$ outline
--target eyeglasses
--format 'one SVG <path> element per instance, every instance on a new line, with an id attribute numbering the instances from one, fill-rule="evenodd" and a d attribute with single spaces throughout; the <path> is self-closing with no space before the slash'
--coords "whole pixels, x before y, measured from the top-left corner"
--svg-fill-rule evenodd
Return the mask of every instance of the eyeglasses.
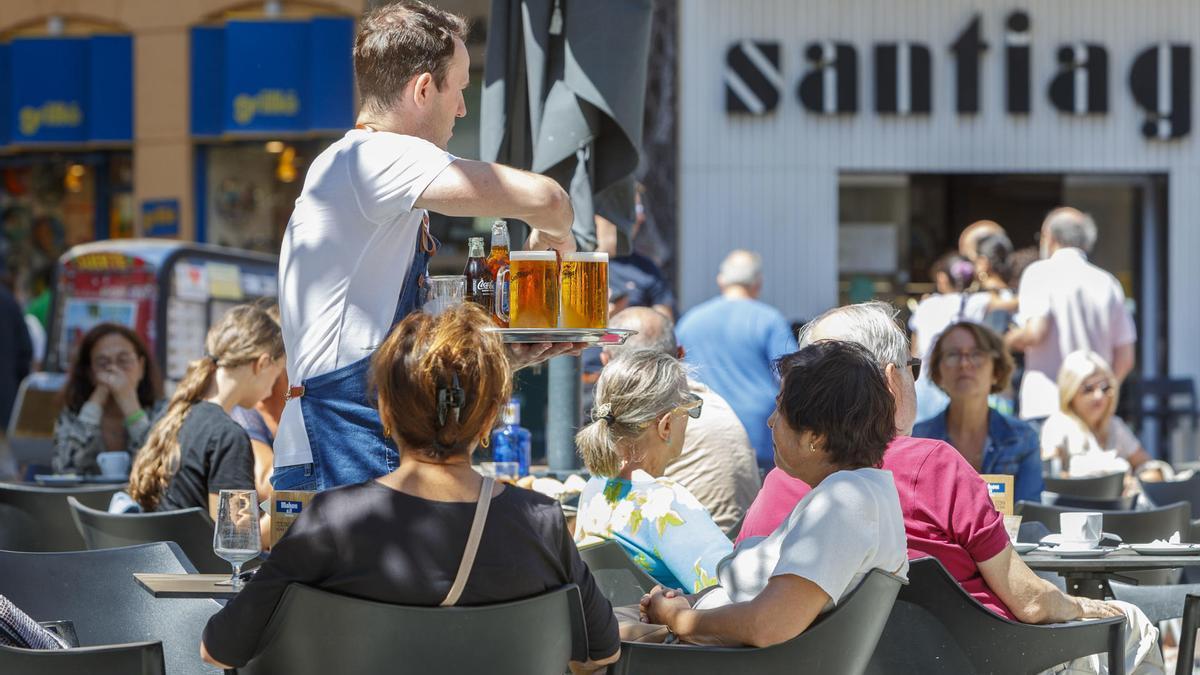
<path id="1" fill-rule="evenodd" d="M 906 365 L 912 370 L 912 376 L 914 380 L 919 379 L 922 362 L 922 360 L 918 358 L 911 358 Z"/>
<path id="2" fill-rule="evenodd" d="M 945 364 L 951 367 L 960 367 L 964 362 L 968 362 L 973 366 L 978 368 L 984 365 L 991 354 L 981 350 L 973 350 L 969 351 L 949 352 L 943 354 L 942 359 Z"/>
<path id="3" fill-rule="evenodd" d="M 129 352 L 119 354 L 116 358 L 99 357 L 92 361 L 94 366 L 97 370 L 106 370 L 115 365 L 121 369 L 126 369 L 131 367 L 137 362 L 137 356 Z"/>
<path id="4" fill-rule="evenodd" d="M 1113 389 L 1112 383 L 1107 382 L 1097 384 L 1085 385 L 1081 388 L 1084 394 L 1089 396 L 1098 391 L 1104 396 L 1112 395 Z"/>
<path id="5" fill-rule="evenodd" d="M 686 402 L 673 409 L 672 412 L 680 411 L 684 411 L 693 419 L 699 419 L 703 408 L 703 399 L 695 394 L 688 392 L 684 397 Z"/>

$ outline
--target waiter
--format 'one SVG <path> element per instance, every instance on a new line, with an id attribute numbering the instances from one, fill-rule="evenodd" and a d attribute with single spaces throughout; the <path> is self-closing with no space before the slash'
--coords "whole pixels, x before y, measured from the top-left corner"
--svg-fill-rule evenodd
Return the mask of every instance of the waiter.
<path id="1" fill-rule="evenodd" d="M 428 260 L 439 246 L 428 230 L 427 209 L 452 216 L 518 218 L 533 228 L 527 248 L 567 253 L 576 249 L 571 227 L 574 215 L 566 192 L 552 179 L 500 165 L 456 158 L 445 151 L 456 120 L 466 114 L 463 90 L 469 85 L 469 57 L 464 43 L 467 27 L 463 19 L 420 2 L 404 2 L 372 10 L 361 19 L 354 47 L 354 67 L 361 105 L 356 127 L 314 159 L 284 236 L 280 262 L 280 305 L 290 391 L 276 437 L 273 485 L 276 490 L 318 490 L 370 480 L 397 468 L 398 451 L 385 432 L 366 390 L 370 357 L 396 323 L 420 307 Z M 572 346 L 540 345 L 512 352 L 515 367 L 567 352 Z"/>

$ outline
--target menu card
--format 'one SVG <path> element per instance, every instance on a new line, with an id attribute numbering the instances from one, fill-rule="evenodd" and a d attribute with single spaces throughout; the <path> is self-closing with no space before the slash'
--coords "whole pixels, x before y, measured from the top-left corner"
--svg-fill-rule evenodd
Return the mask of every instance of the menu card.
<path id="1" fill-rule="evenodd" d="M 1010 475 L 994 474 L 980 474 L 988 485 L 990 496 L 997 511 L 1004 515 L 1013 515 L 1013 493 L 1014 477 Z"/>
<path id="2" fill-rule="evenodd" d="M 272 547 L 281 539 L 291 525 L 309 504 L 316 493 L 315 491 L 307 491 L 294 490 L 290 491 L 274 491 L 270 510 Z"/>

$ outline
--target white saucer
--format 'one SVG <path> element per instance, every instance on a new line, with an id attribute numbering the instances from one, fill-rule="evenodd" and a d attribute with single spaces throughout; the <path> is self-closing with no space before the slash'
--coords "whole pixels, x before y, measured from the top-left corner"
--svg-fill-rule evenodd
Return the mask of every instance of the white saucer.
<path id="1" fill-rule="evenodd" d="M 1039 545 L 1035 543 L 1014 543 L 1013 546 L 1014 550 L 1020 555 L 1031 552 L 1039 547 Z"/>
<path id="2" fill-rule="evenodd" d="M 1066 548 L 1060 546 L 1056 547 L 1042 547 L 1038 549 L 1039 551 L 1049 553 L 1058 557 L 1067 558 L 1077 558 L 1082 559 L 1103 557 L 1116 549 L 1112 547 L 1074 548 Z"/>

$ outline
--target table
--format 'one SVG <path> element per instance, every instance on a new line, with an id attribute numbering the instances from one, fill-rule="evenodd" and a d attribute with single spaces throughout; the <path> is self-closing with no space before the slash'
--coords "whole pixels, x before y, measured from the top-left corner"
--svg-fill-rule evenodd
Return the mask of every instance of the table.
<path id="1" fill-rule="evenodd" d="M 1122 572 L 1172 569 L 1189 566 L 1200 566 L 1200 556 L 1194 555 L 1162 556 L 1146 556 L 1127 549 L 1119 549 L 1099 558 L 1064 558 L 1045 551 L 1035 551 L 1022 555 L 1021 559 L 1033 570 L 1055 572 L 1065 578 L 1068 594 L 1097 599 L 1104 599 L 1109 578 L 1133 584 L 1137 581 L 1122 576 Z"/>
<path id="2" fill-rule="evenodd" d="M 218 582 L 227 582 L 230 576 L 226 574 L 174 574 L 152 573 L 134 573 L 133 576 L 139 585 L 152 594 L 155 598 L 230 599 L 236 596 L 239 590 L 227 585 L 217 585 Z"/>

